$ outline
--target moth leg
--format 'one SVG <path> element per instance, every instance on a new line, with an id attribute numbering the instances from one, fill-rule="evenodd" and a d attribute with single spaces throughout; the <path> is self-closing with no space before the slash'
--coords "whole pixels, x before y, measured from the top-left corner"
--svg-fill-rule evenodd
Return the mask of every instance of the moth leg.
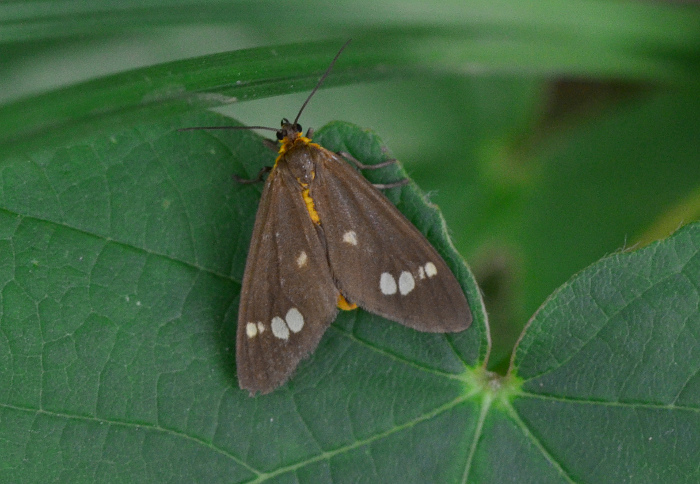
<path id="1" fill-rule="evenodd" d="M 405 185 L 409 183 L 409 179 L 408 178 L 404 178 L 395 182 L 383 184 L 373 184 L 374 187 L 381 190 L 394 188 L 397 187 Z"/>
<path id="2" fill-rule="evenodd" d="M 393 158 L 377 164 L 371 165 L 364 164 L 355 158 L 348 152 L 338 152 L 337 154 L 356 165 L 359 169 L 363 170 L 368 169 L 377 169 L 382 168 L 388 166 L 397 162 L 399 160 Z"/>
<path id="3" fill-rule="evenodd" d="M 259 172 L 255 178 L 251 179 L 244 179 L 235 174 L 231 176 L 240 184 L 250 184 L 257 183 L 262 181 L 264 175 L 271 171 L 272 167 L 268 166 L 264 166 Z"/>
<path id="4" fill-rule="evenodd" d="M 314 129 L 312 128 L 310 128 L 307 130 L 306 137 L 311 139 L 312 138 L 314 133 Z"/>
<path id="5" fill-rule="evenodd" d="M 377 164 L 373 165 L 367 165 L 362 163 L 356 159 L 350 154 L 346 152 L 338 152 L 337 154 L 356 165 L 360 169 L 375 169 L 382 168 L 388 166 L 397 162 L 399 160 L 393 158 Z M 382 184 L 373 184 L 374 187 L 381 190 L 393 188 L 405 185 L 409 183 L 409 179 L 405 178 L 392 183 Z"/>

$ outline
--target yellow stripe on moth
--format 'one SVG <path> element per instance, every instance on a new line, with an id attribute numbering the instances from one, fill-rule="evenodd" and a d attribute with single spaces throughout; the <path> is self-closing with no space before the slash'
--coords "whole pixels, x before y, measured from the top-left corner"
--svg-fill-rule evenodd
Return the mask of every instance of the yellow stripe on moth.
<path id="1" fill-rule="evenodd" d="M 296 143 L 300 143 L 312 146 L 320 149 L 320 145 L 311 142 L 311 139 L 302 135 L 298 135 L 293 138 L 286 137 L 281 141 L 281 145 L 275 163 L 275 168 L 280 160 Z M 316 224 L 320 224 L 320 218 L 315 208 L 314 202 L 309 193 L 308 184 L 300 182 L 303 188 L 302 193 L 307 209 L 312 220 Z M 315 172 L 312 176 L 315 176 Z"/>
<path id="2" fill-rule="evenodd" d="M 316 224 L 320 224 L 320 219 L 318 214 L 315 208 L 314 202 L 309 193 L 309 189 L 305 188 L 302 192 L 303 197 L 308 211 L 312 220 Z M 304 187 L 308 186 L 308 184 L 303 184 Z"/>
<path id="3" fill-rule="evenodd" d="M 281 141 L 281 145 L 278 156 L 275 162 L 275 166 L 284 155 L 297 143 L 302 143 L 316 148 L 321 149 L 320 145 L 311 142 L 311 139 L 301 135 L 299 135 L 291 139 L 286 137 Z M 312 220 L 315 224 L 320 224 L 320 218 L 315 208 L 314 201 L 310 195 L 307 183 L 303 183 L 299 180 L 300 183 L 303 188 L 302 193 L 307 209 Z M 347 301 L 342 294 L 338 294 L 337 301 L 337 307 L 342 310 L 348 311 L 356 309 L 358 306 Z M 315 173 L 312 173 L 312 180 L 315 176 Z"/>
<path id="4" fill-rule="evenodd" d="M 355 303 L 350 303 L 346 300 L 342 294 L 338 294 L 337 303 L 337 307 L 342 310 L 348 311 L 356 309 L 358 307 Z"/>

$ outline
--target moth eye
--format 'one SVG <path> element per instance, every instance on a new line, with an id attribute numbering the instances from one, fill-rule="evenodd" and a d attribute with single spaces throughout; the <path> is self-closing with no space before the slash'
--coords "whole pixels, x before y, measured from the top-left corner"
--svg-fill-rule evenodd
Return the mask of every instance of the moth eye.
<path id="1" fill-rule="evenodd" d="M 302 126 L 298 123 L 297 122 L 294 126 L 294 128 L 296 131 L 301 133 L 303 131 Z"/>
<path id="2" fill-rule="evenodd" d="M 282 141 L 284 138 L 284 134 L 283 130 L 279 130 L 276 132 L 276 136 L 279 141 Z"/>

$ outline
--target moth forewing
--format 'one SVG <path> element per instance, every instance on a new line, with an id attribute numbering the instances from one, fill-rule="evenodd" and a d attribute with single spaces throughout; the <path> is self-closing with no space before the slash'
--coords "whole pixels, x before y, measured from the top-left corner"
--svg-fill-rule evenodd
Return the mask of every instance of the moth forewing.
<path id="1" fill-rule="evenodd" d="M 421 331 L 438 332 L 452 332 L 467 329 L 472 319 L 468 303 L 460 285 L 442 258 L 427 240 L 389 200 L 366 179 L 338 155 L 321 148 L 316 151 L 316 175 L 310 186 L 310 193 L 321 221 L 327 248 L 329 263 L 338 288 L 345 297 L 362 308 Z"/>
<path id="2" fill-rule="evenodd" d="M 324 249 L 306 209 L 297 181 L 284 163 L 271 172 L 264 189 L 257 214 L 244 274 L 238 318 L 237 341 L 237 370 L 240 386 L 253 394 L 257 392 L 268 393 L 288 379 L 302 358 L 315 349 L 321 337 L 337 313 L 337 290 L 332 279 Z"/>

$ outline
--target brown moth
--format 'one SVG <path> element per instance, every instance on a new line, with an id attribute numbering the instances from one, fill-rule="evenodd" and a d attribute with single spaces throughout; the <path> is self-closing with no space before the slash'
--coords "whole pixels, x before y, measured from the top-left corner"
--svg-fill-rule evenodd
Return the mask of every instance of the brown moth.
<path id="1" fill-rule="evenodd" d="M 388 199 L 341 156 L 311 141 L 311 132 L 304 136 L 298 120 L 305 106 L 328 74 L 341 52 L 342 47 L 292 123 L 283 118 L 280 129 L 257 127 L 247 129 L 274 129 L 281 144 L 276 162 L 269 171 L 257 213 L 243 279 L 238 318 L 236 357 L 239 386 L 251 392 L 269 393 L 287 380 L 302 359 L 313 351 L 340 309 L 349 310 L 358 307 L 420 331 L 431 332 L 457 332 L 466 329 L 473 320 L 469 305 L 460 285 L 441 257 L 425 238 Z M 383 167 L 395 160 L 371 166 L 365 166 L 345 155 L 363 169 Z M 228 127 L 204 127 L 188 129 L 224 129 Z M 390 188 L 404 183 L 399 182 L 381 187 Z"/>

